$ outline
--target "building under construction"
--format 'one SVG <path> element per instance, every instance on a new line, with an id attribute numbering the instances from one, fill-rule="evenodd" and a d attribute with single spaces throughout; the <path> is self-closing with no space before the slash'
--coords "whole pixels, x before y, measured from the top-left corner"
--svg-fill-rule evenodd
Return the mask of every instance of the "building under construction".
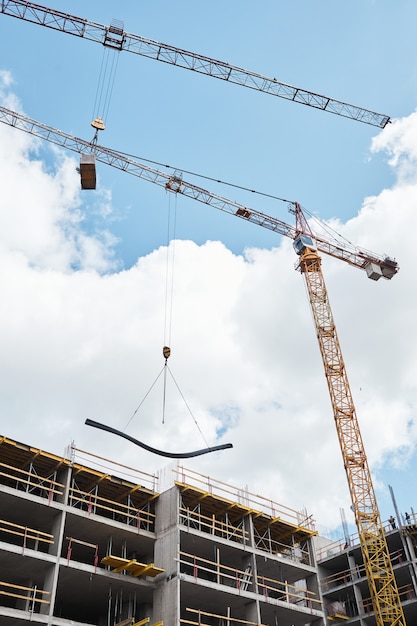
<path id="1" fill-rule="evenodd" d="M 0 441 L 0 504 L 2 512 L 0 526 L 0 626 L 16 626 L 29 622 L 52 625 L 86 624 L 98 626 L 141 624 L 176 626 L 180 625 L 269 625 L 290 626 L 323 625 L 324 611 L 320 595 L 313 540 L 316 533 L 311 518 L 286 507 L 177 466 L 158 476 L 133 471 L 71 448 L 66 459 L 3 437 Z M 78 455 L 84 455 L 88 462 L 79 462 Z"/>
<path id="2" fill-rule="evenodd" d="M 334 543 L 317 536 L 312 518 L 277 503 L 176 465 L 167 468 L 158 475 L 151 475 L 122 466 L 71 447 L 65 457 L 60 457 L 2 436 L 0 443 L 0 626 L 17 626 L 29 622 L 59 626 L 73 624 L 109 626 L 134 624 L 208 626 L 304 626 L 343 623 L 359 626 L 375 624 L 359 543 L 353 536 L 344 544 Z M 395 529 L 387 528 L 387 540 L 408 625 L 417 623 L 416 572 L 417 527 L 412 517 Z"/>
<path id="3" fill-rule="evenodd" d="M 343 623 L 352 626 L 375 626 L 376 621 L 365 570 L 363 556 L 358 535 L 354 534 L 339 541 L 329 541 L 321 537 L 316 538 L 316 555 L 320 584 L 321 597 L 325 608 L 327 624 Z M 385 522 L 384 527 L 387 543 L 405 619 L 408 626 L 417 625 L 417 598 L 416 593 L 417 569 L 417 515 L 413 513 L 394 522 Z"/>
<path id="4" fill-rule="evenodd" d="M 391 553 L 393 548 L 380 514 L 321 265 L 321 252 L 364 271 L 370 280 L 391 279 L 399 272 L 398 262 L 390 256 L 377 254 L 351 244 L 325 226 L 313 233 L 309 218 L 297 201 L 288 202 L 296 224 L 291 224 L 185 181 L 182 170 L 165 173 L 97 143 L 98 132 L 105 129 L 103 113 L 108 110 L 108 101 L 101 104 L 92 125 L 96 132 L 90 142 L 0 106 L 0 122 L 80 154 L 81 189 L 96 189 L 95 162 L 101 162 L 165 188 L 171 194 L 184 196 L 291 239 L 298 258 L 296 268 L 304 277 L 313 317 L 358 532 L 358 547 L 348 541 L 344 560 L 320 564 L 326 579 L 352 568 L 354 576 L 365 573 L 362 588 L 355 583 L 347 598 L 327 594 L 326 582 L 321 589 L 315 553 L 315 532 L 306 516 L 219 484 L 180 469 L 163 486 L 156 477 L 121 479 L 119 470 L 105 473 L 73 458 L 62 459 L 10 442 L 2 444 L 6 465 L 5 488 L 13 490 L 6 508 L 15 515 L 4 520 L 2 533 L 10 539 L 25 541 L 15 552 L 8 550 L 3 595 L 11 605 L 9 611 L 25 611 L 30 604 L 31 619 L 47 623 L 121 624 L 125 623 L 214 624 L 219 621 L 297 626 L 338 620 L 380 626 L 407 626 L 402 604 L 404 586 L 414 595 L 404 609 L 413 621 L 415 583 L 412 539 L 404 540 L 409 524 L 397 532 L 408 567 L 399 567 Z M 123 22 L 112 20 L 110 27 L 24 0 L 11 0 L 1 5 L 0 13 L 103 45 L 107 53 L 127 52 L 146 57 L 381 128 L 388 124 L 390 117 L 320 95 L 208 57 L 126 33 Z M 104 72 L 96 94 L 111 93 L 112 78 Z M 30 549 L 34 567 L 25 568 Z M 365 599 L 370 598 L 371 612 L 365 610 Z"/>

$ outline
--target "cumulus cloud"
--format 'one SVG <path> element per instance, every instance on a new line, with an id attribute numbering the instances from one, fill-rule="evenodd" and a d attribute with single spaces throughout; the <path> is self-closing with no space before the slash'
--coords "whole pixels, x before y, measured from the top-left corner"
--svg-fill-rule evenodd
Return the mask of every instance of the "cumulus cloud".
<path id="1" fill-rule="evenodd" d="M 417 111 L 404 118 L 394 120 L 393 123 L 387 126 L 384 132 L 376 136 L 372 142 L 371 149 L 374 153 L 384 151 L 389 157 L 389 164 L 396 169 L 397 181 L 397 186 L 402 185 L 407 181 L 415 182 L 417 176 L 415 166 L 417 159 L 417 131 L 416 127 L 417 115 Z"/>
<path id="2" fill-rule="evenodd" d="M 97 229 L 86 228 L 86 201 L 81 195 L 75 160 L 57 149 L 49 150 L 45 166 L 45 148 L 29 135 L 0 126 L 0 164 L 3 181 L 0 203 L 0 286 L 3 300 L 0 310 L 0 392 L 2 411 L 2 434 L 59 454 L 73 439 L 80 448 L 117 459 L 147 471 L 155 471 L 164 464 L 163 460 L 83 425 L 86 416 L 124 430 L 147 443 L 166 450 L 181 451 L 204 447 L 200 430 L 209 446 L 231 440 L 234 449 L 188 462 L 196 470 L 299 509 L 305 506 L 323 524 L 330 526 L 339 524 L 339 507 L 349 508 L 349 498 L 320 357 L 302 277 L 294 272 L 294 252 L 288 239 L 272 250 L 248 249 L 244 255 L 235 255 L 220 242 L 210 241 L 200 246 L 191 241 L 175 241 L 175 280 L 172 304 L 172 353 L 165 371 L 162 353 L 166 323 L 165 288 L 167 249 L 163 245 L 124 270 L 115 257 L 115 239 L 111 232 L 111 196 L 107 190 L 97 197 L 94 210 L 101 221 Z M 385 152 L 397 177 L 394 187 L 364 201 L 361 212 L 346 223 L 332 222 L 342 234 L 363 247 L 397 256 L 402 270 L 391 282 L 372 283 L 364 274 L 331 259 L 324 259 L 324 270 L 370 462 L 377 479 L 379 469 L 387 463 L 398 463 L 414 452 L 417 438 L 414 327 L 417 305 L 412 254 L 417 221 L 415 203 L 415 115 L 395 122 L 374 139 L 372 149 Z M 3 92 L 11 77 L 2 74 Z M 163 406 L 164 373 L 166 377 L 166 400 Z"/>

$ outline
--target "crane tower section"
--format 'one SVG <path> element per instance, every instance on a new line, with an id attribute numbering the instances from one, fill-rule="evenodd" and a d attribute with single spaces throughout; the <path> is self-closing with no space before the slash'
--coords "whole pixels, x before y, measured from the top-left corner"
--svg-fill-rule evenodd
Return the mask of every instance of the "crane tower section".
<path id="1" fill-rule="evenodd" d="M 321 268 L 321 259 L 315 246 L 313 238 L 305 234 L 309 228 L 304 216 L 297 214 L 298 219 L 304 222 L 301 233 L 294 241 L 294 247 L 299 256 L 298 268 L 304 276 L 310 301 L 334 416 L 360 542 L 363 559 L 376 619 L 377 626 L 406 626 L 383 526 L 381 519 L 359 425 L 334 321 Z"/>

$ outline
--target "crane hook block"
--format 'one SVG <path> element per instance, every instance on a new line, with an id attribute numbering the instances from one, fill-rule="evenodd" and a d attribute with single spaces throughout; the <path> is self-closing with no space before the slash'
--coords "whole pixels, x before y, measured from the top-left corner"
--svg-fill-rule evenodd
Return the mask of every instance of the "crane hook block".
<path id="1" fill-rule="evenodd" d="M 95 154 L 81 154 L 80 161 L 80 165 L 81 187 L 83 190 L 96 189 L 96 175 Z"/>
<path id="2" fill-rule="evenodd" d="M 96 117 L 91 123 L 91 126 L 97 130 L 105 130 L 105 125 L 103 121 L 100 117 Z"/>
<path id="3" fill-rule="evenodd" d="M 164 346 L 163 349 L 163 355 L 166 360 L 170 357 L 171 351 L 170 347 L 166 346 Z"/>

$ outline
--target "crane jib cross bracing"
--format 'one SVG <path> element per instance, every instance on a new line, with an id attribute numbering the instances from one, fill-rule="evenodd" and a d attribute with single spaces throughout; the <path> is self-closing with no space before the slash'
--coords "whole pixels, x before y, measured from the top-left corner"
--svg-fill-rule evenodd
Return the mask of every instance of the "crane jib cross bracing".
<path id="1" fill-rule="evenodd" d="M 101 162 L 163 187 L 169 191 L 183 195 L 222 211 L 236 216 L 294 240 L 302 230 L 283 221 L 223 197 L 182 179 L 182 177 L 162 172 L 114 150 L 79 138 L 32 119 L 19 113 L 0 106 L 0 122 L 19 129 L 77 153 L 92 153 Z M 381 277 L 390 279 L 398 270 L 398 263 L 389 257 L 379 255 L 345 242 L 341 243 L 337 239 L 325 238 L 315 234 L 314 237 L 318 250 L 330 256 L 341 259 L 351 265 L 372 273 L 371 277 L 376 281 Z M 296 202 L 291 202 L 293 214 L 302 209 Z"/>
<path id="2" fill-rule="evenodd" d="M 389 116 L 293 86 L 248 70 L 232 65 L 228 63 L 145 38 L 141 36 L 125 32 L 122 25 L 114 23 L 107 26 L 24 0 L 3 0 L 0 4 L 0 13 L 102 44 L 119 51 L 126 51 L 199 73 L 285 99 L 378 127 L 384 128 L 390 120 Z"/>

